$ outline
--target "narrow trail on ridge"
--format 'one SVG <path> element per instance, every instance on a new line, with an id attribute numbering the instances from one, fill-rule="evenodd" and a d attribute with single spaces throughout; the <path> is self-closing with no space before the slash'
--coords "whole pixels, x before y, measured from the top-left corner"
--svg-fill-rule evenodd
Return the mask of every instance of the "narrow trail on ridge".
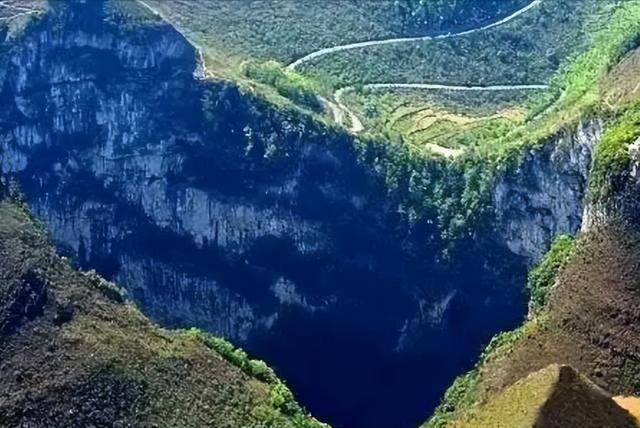
<path id="1" fill-rule="evenodd" d="M 360 42 L 321 49 L 305 56 L 289 64 L 287 68 L 291 70 L 297 70 L 303 65 L 310 63 L 320 58 L 334 53 L 377 46 L 451 39 L 461 37 L 486 31 L 506 24 L 540 5 L 544 0 L 533 0 L 531 3 L 500 20 L 484 26 L 456 33 L 451 33 L 435 36 L 429 36 L 385 39 Z M 447 90 L 458 91 L 496 91 L 519 90 L 538 90 L 547 89 L 548 85 L 535 84 L 527 85 L 503 85 L 481 86 L 445 85 L 436 83 L 390 83 L 372 83 L 358 86 L 368 90 L 389 89 Z M 349 131 L 355 134 L 363 132 L 366 128 L 358 117 L 344 102 L 343 98 L 345 94 L 356 90 L 356 86 L 350 86 L 337 89 L 334 94 L 335 104 L 332 106 L 330 101 L 320 97 L 323 104 L 329 105 L 336 123 L 344 124 L 344 118 L 348 116 L 350 124 Z"/>

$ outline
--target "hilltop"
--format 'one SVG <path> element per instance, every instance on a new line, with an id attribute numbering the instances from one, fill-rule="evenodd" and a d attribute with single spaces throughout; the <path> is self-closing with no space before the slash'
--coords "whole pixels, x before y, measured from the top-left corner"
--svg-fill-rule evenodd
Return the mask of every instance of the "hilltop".
<path id="1" fill-rule="evenodd" d="M 557 113 L 584 95 L 583 91 L 625 51 L 625 44 L 633 35 L 632 25 L 640 7 L 636 2 L 581 0 L 563 1 L 553 0 L 482 2 L 470 8 L 464 1 L 451 6 L 444 2 L 396 2 L 376 1 L 355 3 L 347 0 L 324 2 L 320 8 L 295 1 L 278 2 L 277 8 L 265 1 L 228 2 L 220 7 L 202 1 L 195 7 L 187 2 L 163 2 L 151 0 L 145 3 L 157 10 L 203 50 L 210 70 L 215 74 L 241 80 L 257 78 L 255 73 L 247 75 L 242 63 L 274 61 L 294 67 L 283 80 L 318 93 L 337 105 L 326 108 L 327 115 L 353 131 L 380 134 L 401 139 L 416 149 L 431 155 L 444 152 L 438 148 L 457 150 L 467 148 L 491 157 L 509 147 L 523 144 L 518 134 L 533 127 L 546 132 L 556 130 L 564 121 Z M 593 58 L 597 51 L 597 63 L 571 68 L 584 57 Z M 466 87 L 500 87 L 504 89 L 465 91 Z M 274 84 L 273 80 L 257 77 L 258 83 Z M 439 15 L 438 26 L 428 22 Z"/>

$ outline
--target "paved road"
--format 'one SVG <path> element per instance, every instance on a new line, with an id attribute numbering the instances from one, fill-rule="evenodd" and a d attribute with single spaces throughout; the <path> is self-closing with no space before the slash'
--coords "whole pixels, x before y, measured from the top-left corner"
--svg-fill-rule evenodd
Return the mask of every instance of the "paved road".
<path id="1" fill-rule="evenodd" d="M 404 38 L 394 38 L 360 42 L 321 49 L 305 56 L 288 65 L 288 69 L 295 70 L 306 64 L 324 56 L 339 52 L 378 46 L 424 41 L 443 40 L 466 36 L 501 26 L 528 12 L 541 4 L 543 0 L 533 0 L 531 3 L 506 17 L 490 24 L 480 27 L 456 33 L 450 33 L 442 35 Z M 362 86 L 369 90 L 385 89 L 447 90 L 462 91 L 495 91 L 518 90 L 537 90 L 548 89 L 547 85 L 534 84 L 528 85 L 503 85 L 481 86 L 447 85 L 432 83 L 411 84 L 395 83 L 375 83 Z M 345 123 L 345 117 L 349 118 L 351 132 L 356 134 L 365 131 L 363 123 L 352 110 L 350 110 L 343 100 L 344 95 L 355 90 L 355 86 L 349 86 L 337 90 L 334 94 L 335 104 L 323 98 L 321 100 L 330 107 L 335 121 L 341 124 Z"/>
<path id="2" fill-rule="evenodd" d="M 541 4 L 543 0 L 534 0 L 528 5 L 508 16 L 500 20 L 481 27 L 456 33 L 452 33 L 436 36 L 429 36 L 402 38 L 395 38 L 367 41 L 337 46 L 321 49 L 305 56 L 295 61 L 287 67 L 291 69 L 296 69 L 305 64 L 324 56 L 339 52 L 365 48 L 376 46 L 418 42 L 422 41 L 445 40 L 464 36 L 488 30 L 505 24 L 509 22 Z"/>

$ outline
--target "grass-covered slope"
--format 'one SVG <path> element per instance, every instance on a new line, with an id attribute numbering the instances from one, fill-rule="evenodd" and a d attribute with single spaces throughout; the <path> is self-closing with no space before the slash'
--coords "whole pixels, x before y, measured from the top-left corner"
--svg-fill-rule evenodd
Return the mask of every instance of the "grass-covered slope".
<path id="1" fill-rule="evenodd" d="M 633 428 L 637 426 L 634 418 L 601 389 L 568 366 L 562 366 L 554 364 L 530 375 L 508 387 L 495 397 L 452 422 L 449 426 L 458 428 L 541 428 L 564 427 L 599 428 Z"/>
<path id="2" fill-rule="evenodd" d="M 0 374 L 0 427 L 26 426 L 35 427 L 91 426 L 224 427 L 324 427 L 304 414 L 287 389 L 262 363 L 249 361 L 243 353 L 220 341 L 196 332 L 185 333 L 162 330 L 151 323 L 131 304 L 124 303 L 117 289 L 94 274 L 78 272 L 54 252 L 46 236 L 23 209 L 5 200 L 0 205 Z"/>

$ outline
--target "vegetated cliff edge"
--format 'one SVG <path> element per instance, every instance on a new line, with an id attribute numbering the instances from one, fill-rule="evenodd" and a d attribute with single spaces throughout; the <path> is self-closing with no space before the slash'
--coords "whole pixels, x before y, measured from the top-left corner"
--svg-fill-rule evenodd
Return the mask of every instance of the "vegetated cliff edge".
<path id="1" fill-rule="evenodd" d="M 439 198 L 458 198 L 459 175 L 440 161 L 411 158 L 402 148 L 375 141 L 359 142 L 337 130 L 326 128 L 294 110 L 282 111 L 228 83 L 197 80 L 193 74 L 198 65 L 194 48 L 170 26 L 146 15 L 136 24 L 109 2 L 54 4 L 52 10 L 31 25 L 20 39 L 4 44 L 2 63 L 0 166 L 19 180 L 34 213 L 46 223 L 55 241 L 83 264 L 121 282 L 145 312 L 167 326 L 196 325 L 239 341 L 273 359 L 305 398 L 321 390 L 336 390 L 346 408 L 327 409 L 345 418 L 356 399 L 378 408 L 408 406 L 407 395 L 435 404 L 442 389 L 493 332 L 516 325 L 525 309 L 521 289 L 527 262 L 538 258 L 547 242 L 558 232 L 574 232 L 579 226 L 591 148 L 598 136 L 598 123 L 589 123 L 525 155 L 517 169 L 506 171 L 492 192 L 497 221 L 461 241 L 449 264 L 440 260 L 443 245 L 438 224 Z M 388 387 L 389 395 L 399 399 L 391 405 L 367 386 L 368 373 L 382 363 L 403 370 Z M 405 422 L 373 415 L 370 421 L 345 421 L 364 424 Z M 424 415 L 394 410 L 396 415 L 408 414 L 409 423 Z M 339 349 L 352 345 L 348 352 L 326 355 L 326 349 Z"/>
<path id="2" fill-rule="evenodd" d="M 506 359 L 488 365 L 486 389 L 490 391 L 508 383 L 521 374 L 538 368 L 551 361 L 570 364 L 592 379 L 599 385 L 615 395 L 636 395 L 640 393 L 639 338 L 633 327 L 638 321 L 638 300 L 640 296 L 640 260 L 638 203 L 640 192 L 640 181 L 637 174 L 639 163 L 636 147 L 640 134 L 637 107 L 633 107 L 605 129 L 601 145 L 596 150 L 593 173 L 604 175 L 591 177 L 589 204 L 585 211 L 585 219 L 574 255 L 559 275 L 549 296 L 546 311 L 548 319 L 542 328 L 527 335 L 515 344 L 513 351 Z M 617 147 L 619 163 L 612 163 L 606 154 L 614 143 Z M 628 131 L 621 134 L 620 129 Z"/>

